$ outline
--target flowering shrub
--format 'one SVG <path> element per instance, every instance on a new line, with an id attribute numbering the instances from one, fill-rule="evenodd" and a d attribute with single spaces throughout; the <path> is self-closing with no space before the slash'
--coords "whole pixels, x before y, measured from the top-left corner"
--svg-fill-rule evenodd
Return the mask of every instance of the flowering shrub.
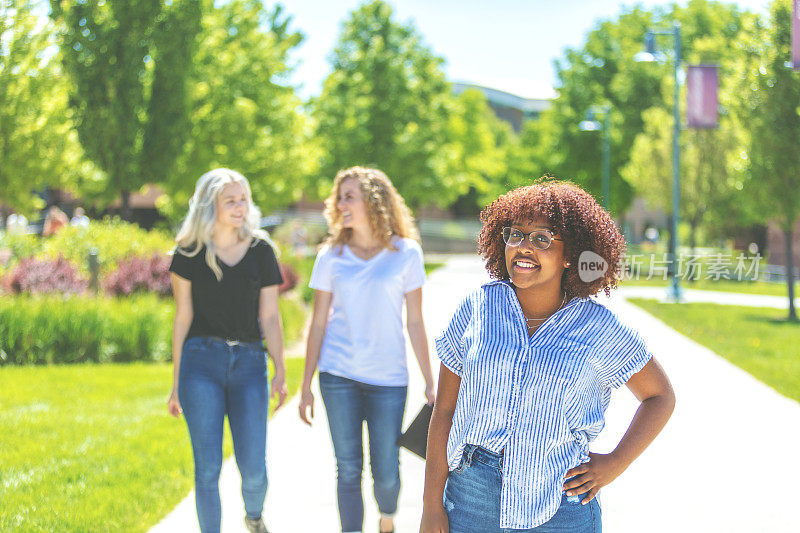
<path id="1" fill-rule="evenodd" d="M 84 276 L 80 275 L 77 268 L 61 255 L 54 259 L 43 259 L 35 257 L 26 258 L 19 262 L 3 280 L 3 286 L 5 290 L 16 294 L 22 293 L 35 294 L 48 294 L 53 293 L 76 294 L 83 293 L 88 285 L 88 279 Z"/>
<path id="2" fill-rule="evenodd" d="M 153 292 L 166 297 L 171 293 L 169 267 L 170 261 L 169 257 L 163 254 L 154 254 L 150 257 L 133 257 L 120 260 L 117 267 L 103 280 L 103 288 L 106 293 L 116 296 L 126 296 L 136 292 Z"/>
<path id="3" fill-rule="evenodd" d="M 148 257 L 156 253 L 166 253 L 175 246 L 174 239 L 166 233 L 158 230 L 144 230 L 137 225 L 114 218 L 101 221 L 91 221 L 88 227 L 67 226 L 56 235 L 43 241 L 40 255 L 51 257 L 65 256 L 78 266 L 81 272 L 88 274 L 87 258 L 91 249 L 96 249 L 98 254 L 101 276 L 116 269 L 119 262 L 131 257 Z"/>

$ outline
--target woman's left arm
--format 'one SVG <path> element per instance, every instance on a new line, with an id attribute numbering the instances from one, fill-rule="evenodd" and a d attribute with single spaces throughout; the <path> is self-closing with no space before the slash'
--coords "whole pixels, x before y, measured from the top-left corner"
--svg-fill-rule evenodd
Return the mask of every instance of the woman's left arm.
<path id="1" fill-rule="evenodd" d="M 641 403 L 628 429 L 616 448 L 609 454 L 589 453 L 590 461 L 569 470 L 565 477 L 578 476 L 563 485 L 568 496 L 588 493 L 581 503 L 586 504 L 590 502 L 601 488 L 616 479 L 649 445 L 661 431 L 672 414 L 675 404 L 675 396 L 671 385 L 663 369 L 655 359 L 651 359 L 645 366 L 628 380 L 627 386 Z"/>
<path id="2" fill-rule="evenodd" d="M 425 381 L 425 395 L 429 405 L 433 405 L 435 401 L 435 397 L 434 386 L 427 339 L 422 313 L 422 287 L 421 287 L 406 293 L 407 329 L 411 343 Z"/>
<path id="3" fill-rule="evenodd" d="M 271 396 L 279 395 L 276 410 L 283 405 L 288 395 L 288 389 L 286 383 L 286 369 L 283 350 L 283 336 L 279 305 L 278 285 L 272 285 L 261 288 L 259 298 L 259 317 L 268 353 L 275 366 L 275 374 L 271 382 Z"/>

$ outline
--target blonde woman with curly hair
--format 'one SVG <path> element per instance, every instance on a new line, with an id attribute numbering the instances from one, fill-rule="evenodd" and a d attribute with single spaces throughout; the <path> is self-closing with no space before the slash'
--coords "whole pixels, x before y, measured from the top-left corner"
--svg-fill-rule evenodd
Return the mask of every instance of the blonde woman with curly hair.
<path id="1" fill-rule="evenodd" d="M 309 424 L 314 414 L 314 397 L 310 389 L 313 375 L 319 368 L 319 382 L 337 462 L 337 495 L 342 532 L 362 532 L 363 512 L 361 481 L 363 463 L 362 428 L 366 420 L 369 435 L 370 463 L 374 484 L 374 494 L 381 516 L 379 532 L 393 531 L 400 486 L 398 437 L 401 431 L 408 381 L 402 311 L 405 300 L 408 334 L 426 384 L 425 396 L 429 405 L 435 401 L 432 375 L 422 311 L 422 287 L 425 281 L 425 272 L 418 234 L 408 208 L 386 175 L 378 169 L 355 167 L 338 172 L 331 195 L 327 198 L 325 214 L 331 235 L 317 256 L 309 284 L 315 291 L 313 315 L 308 336 L 306 362 L 299 409 L 302 420 Z"/>
<path id="2" fill-rule="evenodd" d="M 221 510 L 218 483 L 222 461 L 223 422 L 227 414 L 234 446 L 234 454 L 241 474 L 246 526 L 253 533 L 268 532 L 261 517 L 267 486 L 265 454 L 269 387 L 264 341 L 275 366 L 275 374 L 271 383 L 272 393 L 279 396 L 279 407 L 287 396 L 281 325 L 278 303 L 278 287 L 282 280 L 273 247 L 266 233 L 259 229 L 260 213 L 252 201 L 249 183 L 240 173 L 220 167 L 207 173 L 199 179 L 185 220 L 178 234 L 170 268 L 176 309 L 173 331 L 173 387 L 168 402 L 168 410 L 175 418 L 183 414 L 189 431 L 194 456 L 196 509 L 202 533 L 220 532 Z"/>

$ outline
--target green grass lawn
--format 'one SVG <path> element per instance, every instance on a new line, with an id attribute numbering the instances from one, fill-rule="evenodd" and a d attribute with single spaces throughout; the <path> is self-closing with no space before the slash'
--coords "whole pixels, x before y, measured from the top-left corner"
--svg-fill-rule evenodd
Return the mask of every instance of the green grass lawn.
<path id="1" fill-rule="evenodd" d="M 434 271 L 442 267 L 446 263 L 440 262 L 425 262 L 424 265 L 426 275 L 429 275 Z"/>
<path id="2" fill-rule="evenodd" d="M 786 283 L 771 283 L 760 281 L 738 281 L 721 279 L 717 281 L 701 279 L 693 282 L 684 280 L 680 280 L 681 287 L 688 289 L 706 290 L 752 294 L 781 296 L 788 297 L 788 287 Z M 669 282 L 658 277 L 648 280 L 644 278 L 647 276 L 642 276 L 637 280 L 633 279 L 621 281 L 620 287 L 653 286 L 663 287 L 666 288 Z M 800 284 L 795 284 L 795 296 L 800 298 Z"/>
<path id="3" fill-rule="evenodd" d="M 170 511 L 193 487 L 193 470 L 190 443 L 184 421 L 172 418 L 166 412 L 166 397 L 172 382 L 171 364 L 134 363 L 128 364 L 0 367 L 0 531 L 146 531 Z M 287 363 L 288 382 L 291 395 L 296 392 L 302 378 L 303 358 L 288 358 Z M 229 455 L 232 449 L 226 424 L 225 455 Z"/>
<path id="4" fill-rule="evenodd" d="M 629 301 L 649 312 L 678 331 L 714 351 L 789 398 L 800 402 L 800 324 L 787 322 L 785 310 L 699 303 L 683 304 L 666 304 L 647 299 L 631 298 Z"/>

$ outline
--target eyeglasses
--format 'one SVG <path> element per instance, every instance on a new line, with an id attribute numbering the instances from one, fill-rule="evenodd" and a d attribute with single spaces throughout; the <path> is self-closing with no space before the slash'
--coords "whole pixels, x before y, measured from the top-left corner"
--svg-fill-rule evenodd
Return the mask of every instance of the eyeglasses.
<path id="1" fill-rule="evenodd" d="M 508 246 L 515 247 L 520 245 L 526 236 L 534 248 L 541 250 L 549 248 L 553 240 L 563 240 L 554 237 L 552 231 L 544 229 L 535 230 L 529 233 L 525 233 L 518 229 L 510 227 L 504 227 L 502 231 L 503 240 Z"/>

